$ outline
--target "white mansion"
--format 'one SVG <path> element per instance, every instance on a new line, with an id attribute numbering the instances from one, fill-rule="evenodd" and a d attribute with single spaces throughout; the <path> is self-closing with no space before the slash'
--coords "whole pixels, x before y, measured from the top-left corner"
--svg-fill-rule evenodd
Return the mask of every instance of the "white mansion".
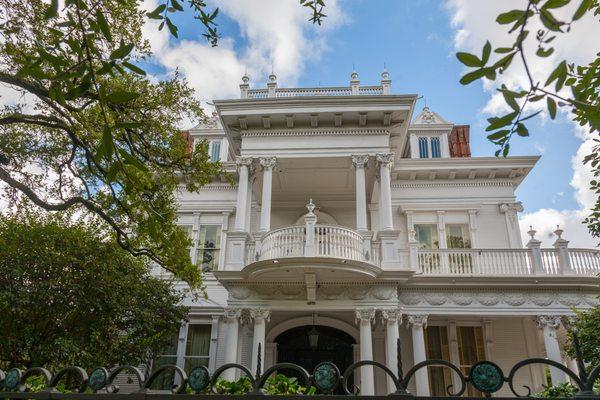
<path id="1" fill-rule="evenodd" d="M 515 191 L 540 157 L 472 157 L 469 148 L 469 126 L 455 126 L 427 108 L 415 111 L 416 94 L 392 94 L 388 72 L 384 72 L 379 86 L 361 86 L 356 73 L 352 74 L 349 87 L 280 88 L 272 74 L 265 89 L 251 89 L 244 75 L 240 99 L 216 101 L 212 120 L 189 131 L 190 141 L 209 141 L 209 154 L 239 181 L 234 187 L 223 178 L 194 193 L 182 191 L 179 196 L 179 220 L 193 238 L 192 259 L 204 271 L 208 299 L 190 297 L 191 317 L 163 359 L 186 368 L 204 364 L 212 371 L 226 362 L 238 362 L 255 371 L 260 343 L 261 359 L 266 367 L 278 362 L 295 362 L 310 371 L 321 361 L 333 361 L 341 371 L 357 360 L 376 360 L 397 371 L 397 341 L 400 337 L 404 373 L 415 363 L 431 358 L 449 360 L 467 373 L 472 364 L 485 359 L 498 363 L 506 375 L 515 363 L 527 357 L 545 357 L 573 366 L 563 349 L 566 334 L 560 318 L 597 304 L 600 257 L 596 250 L 572 249 L 557 228 L 555 242 L 543 249 L 533 230 L 524 248 L 516 214 L 524 208 L 515 198 Z M 458 379 L 447 368 L 431 367 L 419 371 L 408 389 L 418 395 L 443 395 L 446 387 Z M 364 366 L 353 375 L 363 394 L 385 394 L 394 390 L 381 370 Z M 521 369 L 515 384 L 539 388 L 546 383 L 544 367 L 535 365 Z M 552 383 L 566 381 L 566 374 L 551 368 Z M 497 395 L 509 395 L 507 385 Z"/>

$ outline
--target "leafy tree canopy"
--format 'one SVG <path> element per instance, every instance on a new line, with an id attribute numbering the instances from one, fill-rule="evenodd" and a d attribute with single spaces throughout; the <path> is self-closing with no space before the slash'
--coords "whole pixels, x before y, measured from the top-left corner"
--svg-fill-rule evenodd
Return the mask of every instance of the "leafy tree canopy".
<path id="1" fill-rule="evenodd" d="M 117 364 L 138 364 L 145 361 L 150 352 L 155 352 L 164 347 L 186 317 L 188 309 L 179 305 L 183 294 L 174 291 L 170 282 L 152 277 L 144 260 L 124 251 L 106 231 L 99 229 L 96 222 L 69 222 L 65 217 L 31 214 L 21 217 L 8 217 L 0 220 L 0 316 L 0 368 L 42 366 L 57 369 L 71 364 L 90 369 L 97 366 L 111 366 Z"/>
<path id="2" fill-rule="evenodd" d="M 513 135 L 524 137 L 529 136 L 527 122 L 545 109 L 553 120 L 561 108 L 570 112 L 574 121 L 596 136 L 600 128 L 600 53 L 585 63 L 578 64 L 570 60 L 560 60 L 542 77 L 533 76 L 529 67 L 532 57 L 547 58 L 555 52 L 554 41 L 559 35 L 566 35 L 583 17 L 587 16 L 598 19 L 600 15 L 600 4 L 598 0 L 527 0 L 521 9 L 508 10 L 497 17 L 495 22 L 506 27 L 508 43 L 495 48 L 488 40 L 483 47 L 480 55 L 461 52 L 456 53 L 459 62 L 472 69 L 459 80 L 462 84 L 467 85 L 477 80 L 486 79 L 492 81 L 497 79 L 498 75 L 515 68 L 516 63 L 520 63 L 524 70 L 528 83 L 527 87 L 514 90 L 503 85 L 499 88 L 509 111 L 506 115 L 489 117 L 487 129 L 488 139 L 499 146 L 496 155 L 508 156 Z M 596 205 L 585 222 L 594 236 L 600 237 L 600 199 L 597 199 Z M 595 177 L 600 176 L 600 147 L 596 146 L 584 160 L 591 165 Z M 600 194 L 600 180 L 596 179 L 591 182 L 591 190 Z M 565 13 L 569 5 L 575 6 L 567 19 L 557 16 Z M 531 28 L 533 22 L 544 27 L 532 33 Z M 535 55 L 528 54 L 524 49 L 530 47 L 536 48 Z"/>
<path id="3" fill-rule="evenodd" d="M 144 10 L 140 0 L 0 0 L 0 82 L 19 90 L 23 95 L 19 104 L 2 107 L 0 111 L 0 179 L 8 185 L 7 195 L 12 202 L 25 195 L 35 205 L 49 211 L 62 211 L 79 208 L 97 216 L 114 231 L 119 245 L 133 254 L 146 256 L 197 288 L 201 283 L 200 271 L 191 264 L 188 251 L 189 241 L 184 232 L 176 226 L 175 192 L 181 184 L 189 191 L 194 191 L 222 172 L 220 165 L 209 161 L 206 142 L 193 149 L 179 130 L 185 120 L 196 121 L 205 118 L 199 103 L 185 81 L 176 76 L 161 82 L 147 78 L 141 62 L 151 55 L 147 41 L 143 38 L 141 28 L 148 18 L 161 20 L 160 29 L 166 28 L 177 38 L 177 28 L 170 18 L 174 13 L 186 11 L 180 0 L 163 0 L 155 10 Z M 216 26 L 217 10 L 208 10 L 203 0 L 188 0 L 189 9 L 203 28 L 210 43 L 216 45 L 219 37 Z M 324 16 L 322 0 L 301 0 L 299 4 L 310 10 L 312 23 L 319 23 Z"/>

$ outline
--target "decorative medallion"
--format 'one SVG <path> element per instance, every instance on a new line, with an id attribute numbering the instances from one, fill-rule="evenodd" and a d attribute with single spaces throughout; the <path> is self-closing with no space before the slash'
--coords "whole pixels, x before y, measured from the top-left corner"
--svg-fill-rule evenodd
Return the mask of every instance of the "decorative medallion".
<path id="1" fill-rule="evenodd" d="M 336 365 L 330 362 L 322 362 L 316 366 L 313 372 L 313 380 L 316 387 L 321 391 L 325 393 L 331 393 L 338 386 L 340 378 L 340 374 L 339 370 Z"/>
<path id="2" fill-rule="evenodd" d="M 251 295 L 251 291 L 248 288 L 244 287 L 230 287 L 229 292 L 234 299 L 242 300 L 246 299 Z"/>
<path id="3" fill-rule="evenodd" d="M 208 386 L 210 382 L 210 374 L 208 368 L 204 366 L 200 366 L 193 368 L 190 372 L 188 379 L 188 384 L 192 390 L 193 390 L 197 393 L 204 391 Z"/>
<path id="4" fill-rule="evenodd" d="M 90 388 L 95 392 L 105 387 L 107 380 L 108 374 L 106 369 L 100 367 L 93 370 L 89 376 L 87 384 Z"/>
<path id="5" fill-rule="evenodd" d="M 481 361 L 473 365 L 469 374 L 469 380 L 476 389 L 484 393 L 493 393 L 499 390 L 502 386 L 504 381 L 504 377 L 502 369 L 495 363 L 487 361 Z"/>
<path id="6" fill-rule="evenodd" d="M 21 379 L 22 375 L 22 371 L 16 368 L 13 368 L 7 372 L 4 381 L 4 387 L 10 391 L 15 391 L 19 386 Z"/>

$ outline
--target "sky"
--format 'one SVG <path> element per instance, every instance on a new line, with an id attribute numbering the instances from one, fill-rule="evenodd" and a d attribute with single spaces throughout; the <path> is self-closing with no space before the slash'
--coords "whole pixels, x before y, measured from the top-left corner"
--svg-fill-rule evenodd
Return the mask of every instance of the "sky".
<path id="1" fill-rule="evenodd" d="M 391 76 L 393 94 L 413 93 L 424 96 L 417 105 L 417 112 L 426 104 L 449 122 L 471 125 L 471 148 L 473 156 L 493 156 L 495 148 L 485 137 L 486 118 L 504 111 L 492 83 L 479 81 L 464 87 L 458 82 L 465 69 L 454 56 L 457 51 L 480 53 L 486 38 L 495 46 L 509 43 L 504 28 L 493 21 L 499 13 L 523 6 L 522 0 L 326 0 L 326 17 L 320 27 L 308 22 L 309 10 L 299 6 L 298 0 L 207 0 L 209 7 L 219 7 L 218 28 L 222 36 L 218 47 L 210 47 L 202 36 L 203 27 L 188 14 L 176 18 L 180 34 L 178 39 L 169 36 L 166 30 L 159 32 L 153 20 L 143 29 L 155 55 L 144 66 L 157 79 L 169 76 L 178 70 L 196 90 L 199 99 L 207 103 L 214 99 L 238 98 L 242 74 L 247 70 L 252 87 L 264 87 L 268 74 L 274 70 L 280 86 L 347 86 L 353 69 L 358 72 L 361 83 L 367 85 L 378 84 L 384 64 Z M 523 239 L 530 224 L 536 229 L 543 246 L 550 246 L 554 240 L 552 233 L 558 224 L 565 230 L 563 237 L 571 241 L 571 247 L 595 247 L 598 241 L 590 236 L 581 222 L 596 198 L 587 188 L 591 175 L 581 160 L 591 149 L 591 141 L 587 133 L 575 126 L 566 113 L 560 113 L 554 122 L 543 113 L 528 125 L 531 137 L 513 142 L 510 155 L 542 155 L 541 160 L 517 190 L 517 198 L 526 208 L 520 216 Z M 590 18 L 580 21 L 565 38 L 555 40 L 556 52 L 549 58 L 531 64 L 534 75 L 547 73 L 552 64 L 565 58 L 577 61 L 589 60 L 600 48 L 595 38 L 600 37 L 600 24 Z M 500 78 L 500 82 L 514 89 L 524 85 L 522 69 L 518 66 Z M 157 0 L 144 0 L 149 11 L 157 5 Z M 573 0 L 573 9 L 580 2 Z"/>

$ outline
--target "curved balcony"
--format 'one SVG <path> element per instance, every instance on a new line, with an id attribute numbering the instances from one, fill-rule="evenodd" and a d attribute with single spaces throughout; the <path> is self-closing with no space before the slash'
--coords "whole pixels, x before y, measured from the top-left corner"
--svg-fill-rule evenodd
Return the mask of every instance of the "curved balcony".
<path id="1" fill-rule="evenodd" d="M 307 235 L 305 226 L 293 226 L 272 230 L 262 238 L 261 250 L 257 255 L 257 261 L 283 258 L 306 257 L 329 257 L 357 261 L 368 262 L 369 255 L 363 251 L 363 237 L 355 231 L 345 227 L 326 225 L 314 225 L 314 232 Z"/>

